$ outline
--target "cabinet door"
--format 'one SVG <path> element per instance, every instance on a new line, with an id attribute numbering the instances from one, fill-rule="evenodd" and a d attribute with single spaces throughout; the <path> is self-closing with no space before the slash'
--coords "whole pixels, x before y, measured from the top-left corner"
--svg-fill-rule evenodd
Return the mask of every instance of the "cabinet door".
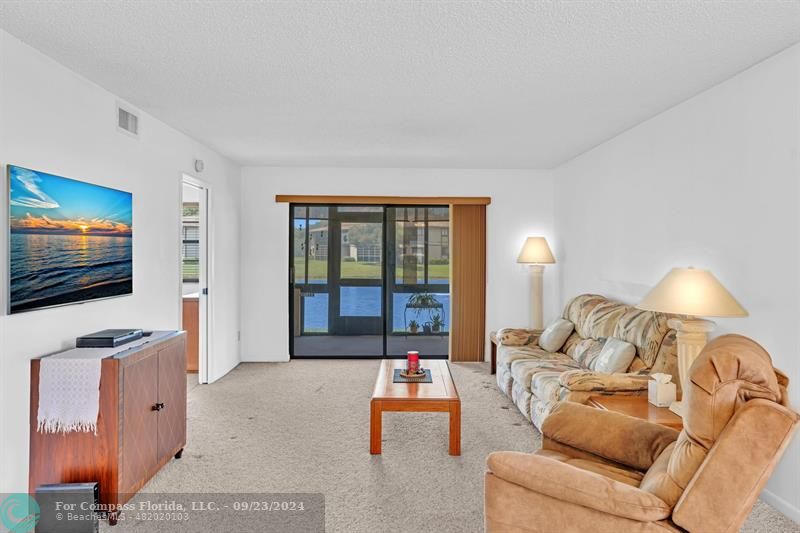
<path id="1" fill-rule="evenodd" d="M 186 390 L 187 381 L 185 367 L 185 346 L 183 342 L 175 342 L 158 352 L 158 401 L 164 406 L 158 413 L 158 457 L 162 458 L 168 454 L 172 454 L 185 445 L 186 439 Z"/>
<path id="2" fill-rule="evenodd" d="M 135 491 L 147 480 L 151 470 L 157 462 L 158 426 L 157 412 L 153 410 L 158 398 L 158 384 L 157 380 L 158 358 L 154 354 L 123 368 L 123 422 L 122 439 L 123 443 L 122 464 L 122 491 Z"/>

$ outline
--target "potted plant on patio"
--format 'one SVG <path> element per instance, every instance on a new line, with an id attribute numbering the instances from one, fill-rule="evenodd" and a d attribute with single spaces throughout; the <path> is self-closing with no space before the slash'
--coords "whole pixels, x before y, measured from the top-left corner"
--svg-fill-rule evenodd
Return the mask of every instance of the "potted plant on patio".
<path id="1" fill-rule="evenodd" d="M 437 314 L 433 314 L 431 321 L 431 325 L 433 333 L 439 333 L 443 329 L 444 323 L 442 319 L 440 314 L 436 313 Z"/>
<path id="2" fill-rule="evenodd" d="M 434 294 L 426 292 L 420 292 L 412 295 L 408 300 L 407 307 L 416 310 L 417 316 L 424 309 L 431 309 L 439 307 L 441 304 Z"/>
<path id="3" fill-rule="evenodd" d="M 415 320 L 411 320 L 408 325 L 409 332 L 412 334 L 417 334 L 419 327 L 419 323 Z"/>

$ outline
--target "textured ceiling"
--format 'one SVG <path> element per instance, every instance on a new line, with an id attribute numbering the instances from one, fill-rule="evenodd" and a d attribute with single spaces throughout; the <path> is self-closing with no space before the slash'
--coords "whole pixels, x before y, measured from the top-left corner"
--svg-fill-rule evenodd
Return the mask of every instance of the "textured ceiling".
<path id="1" fill-rule="evenodd" d="M 570 158 L 800 40 L 800 1 L 627 1 L 623 2 L 381 1 L 274 2 L 234 1 L 175 1 L 54 2 L 0 1 L 0 26 L 51 57 L 162 120 L 243 164 L 334 166 L 549 168 Z"/>

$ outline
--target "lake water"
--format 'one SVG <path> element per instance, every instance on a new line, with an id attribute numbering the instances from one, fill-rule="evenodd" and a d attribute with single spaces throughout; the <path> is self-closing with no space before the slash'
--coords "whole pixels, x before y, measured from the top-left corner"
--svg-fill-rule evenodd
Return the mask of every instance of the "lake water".
<path id="1" fill-rule="evenodd" d="M 132 279 L 132 239 L 128 237 L 110 237 L 104 236 L 12 233 L 10 237 L 10 283 L 12 307 L 27 302 L 58 297 L 90 288 Z M 101 293 L 103 289 L 94 292 Z"/>
<path id="2" fill-rule="evenodd" d="M 381 297 L 382 289 L 378 287 L 341 287 L 340 303 L 342 316 L 381 316 Z M 306 331 L 326 331 L 328 327 L 328 314 L 329 298 L 327 294 L 318 293 L 311 296 L 304 296 L 304 327 Z M 394 293 L 392 298 L 393 310 L 393 331 L 405 331 L 404 316 L 405 306 L 414 293 Z M 409 309 L 406 314 L 407 321 L 416 320 L 420 325 L 430 321 L 433 314 L 441 313 L 441 310 L 434 310 L 422 309 L 418 318 L 415 309 Z M 450 324 L 449 308 L 451 295 L 438 293 L 434 296 L 443 304 L 445 324 L 443 330 L 449 330 Z"/>

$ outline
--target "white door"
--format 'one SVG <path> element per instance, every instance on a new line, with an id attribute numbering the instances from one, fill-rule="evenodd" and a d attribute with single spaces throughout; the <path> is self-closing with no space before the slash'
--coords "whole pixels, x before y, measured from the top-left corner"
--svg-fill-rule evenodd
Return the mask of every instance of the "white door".
<path id="1" fill-rule="evenodd" d="M 210 350 L 212 306 L 211 305 L 212 291 L 210 286 L 212 279 L 211 267 L 209 215 L 211 189 L 206 183 L 190 176 L 184 175 L 182 183 L 182 213 L 186 213 L 185 206 L 189 204 L 197 204 L 196 216 L 183 216 L 181 222 L 182 230 L 181 299 L 188 293 L 197 294 L 199 306 L 198 327 L 198 383 L 208 383 L 209 370 L 213 355 Z M 192 234 L 197 236 L 197 240 L 185 238 L 187 225 L 196 225 L 196 231 Z M 196 260 L 196 273 L 193 267 Z M 191 261 L 187 261 L 187 257 L 191 257 Z"/>

